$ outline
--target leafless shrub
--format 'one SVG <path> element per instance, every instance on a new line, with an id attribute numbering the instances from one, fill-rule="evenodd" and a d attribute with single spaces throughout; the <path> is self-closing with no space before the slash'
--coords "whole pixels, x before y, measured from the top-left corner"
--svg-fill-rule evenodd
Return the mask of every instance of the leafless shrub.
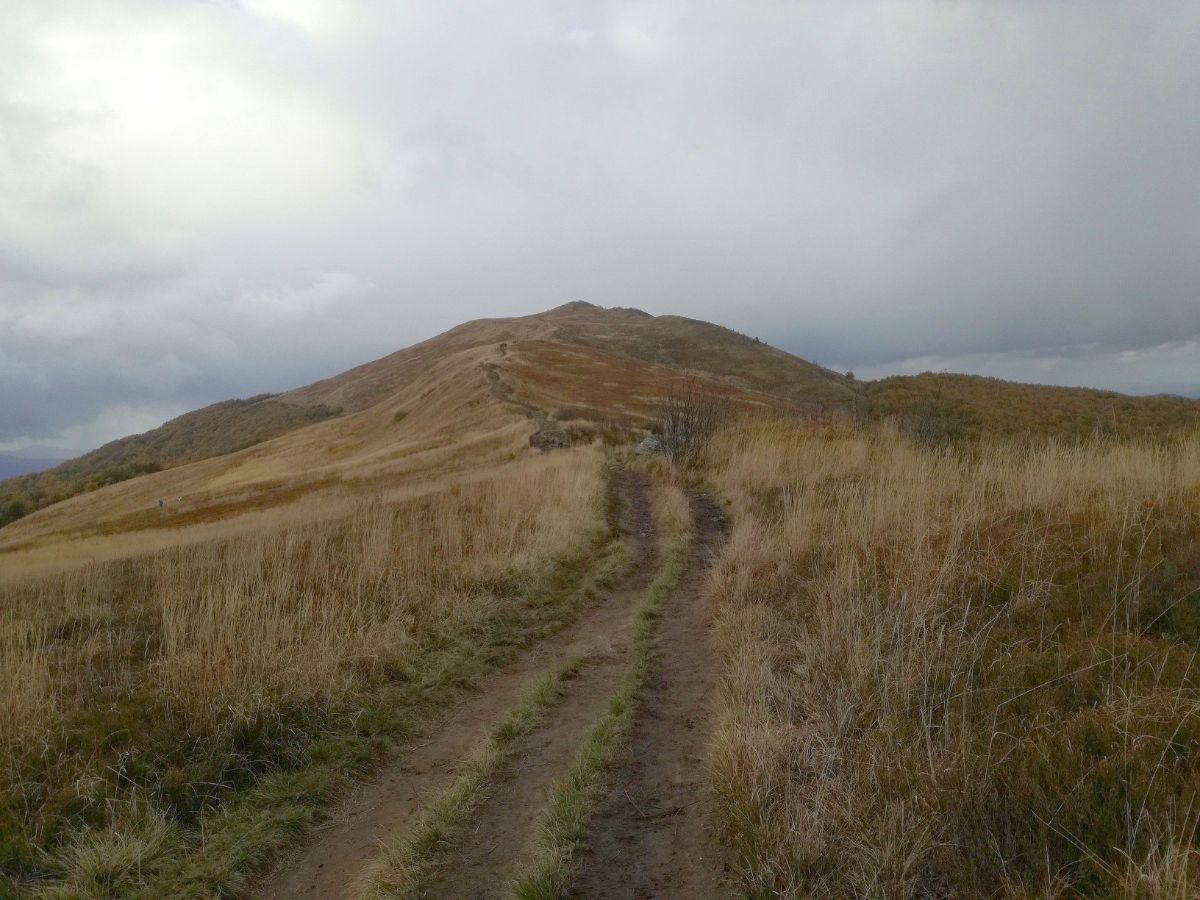
<path id="1" fill-rule="evenodd" d="M 904 430 L 920 445 L 937 448 L 953 444 L 964 436 L 966 429 L 962 416 L 943 406 L 930 403 L 921 406 L 912 411 L 904 420 Z"/>
<path id="2" fill-rule="evenodd" d="M 658 427 L 658 435 L 664 453 L 674 464 L 689 468 L 696 463 L 718 429 L 730 419 L 729 400 L 704 388 L 696 378 L 689 378 L 681 385 L 672 388 L 663 406 Z"/>

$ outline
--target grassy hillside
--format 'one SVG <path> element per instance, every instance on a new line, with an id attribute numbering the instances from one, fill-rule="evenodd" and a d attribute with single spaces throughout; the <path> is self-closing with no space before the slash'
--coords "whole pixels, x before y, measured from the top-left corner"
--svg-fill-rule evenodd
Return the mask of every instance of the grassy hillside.
<path id="1" fill-rule="evenodd" d="M 949 436 L 970 438 L 1026 435 L 1074 440 L 1100 435 L 1125 438 L 1160 437 L 1200 426 L 1200 400 L 1171 396 L 1131 396 L 1108 391 L 1017 383 L 971 375 L 925 373 L 917 376 L 898 376 L 864 384 L 868 407 L 876 418 L 891 418 L 937 425 Z"/>
<path id="2" fill-rule="evenodd" d="M 529 421 L 519 412 L 494 401 L 480 366 L 487 349 L 454 355 L 429 367 L 420 377 L 369 409 L 316 422 L 248 448 L 137 477 L 56 503 L 0 529 L 0 580 L 33 570 L 58 569 L 67 564 L 118 557 L 132 549 L 210 540 L 215 530 L 227 535 L 247 533 L 291 519 L 296 506 L 325 497 L 333 509 L 345 504 L 347 497 L 383 492 L 396 499 L 436 489 L 448 482 L 519 459 L 528 453 Z"/>
<path id="3" fill-rule="evenodd" d="M 165 523 L 148 519 L 160 498 L 189 495 L 189 513 L 199 502 L 229 511 L 230 477 L 236 471 L 239 488 L 248 479 L 263 487 L 236 503 L 258 507 L 273 505 L 264 495 L 289 478 L 281 500 L 291 501 L 306 488 L 290 476 L 301 471 L 317 487 L 329 478 L 344 478 L 358 463 L 375 473 L 390 460 L 453 443 L 449 435 L 485 415 L 525 422 L 536 431 L 558 431 L 554 419 L 583 418 L 593 424 L 572 426 L 576 439 L 609 426 L 648 425 L 666 393 L 687 373 L 697 374 L 715 390 L 753 405 L 799 410 L 830 399 L 854 395 L 852 386 L 841 377 L 725 328 L 676 317 L 652 317 L 640 312 L 573 303 L 533 316 L 473 321 L 381 359 L 285 394 L 222 403 L 188 414 L 146 434 L 120 440 L 41 474 L 0 482 L 0 526 L 62 500 L 134 478 L 232 454 L 271 439 L 286 439 L 282 445 L 148 482 L 87 506 L 89 528 L 105 527 L 126 497 L 123 528 Z M 62 520 L 42 520 L 38 533 L 64 532 Z M 401 424 L 396 412 L 423 414 Z M 85 508 L 73 507 L 62 514 L 68 519 Z M 5 532 L 10 543 L 20 536 Z M 260 465 L 243 465 L 251 457 Z"/>
<path id="4" fill-rule="evenodd" d="M 521 643 L 569 613 L 572 590 L 593 554 L 606 547 L 608 506 L 598 452 L 580 449 L 477 472 L 477 479 L 397 502 L 376 497 L 299 509 L 267 531 L 141 553 L 134 545 L 125 558 L 0 585 L 0 867 L 0 897 L 218 897 L 245 887 L 244 872 L 282 848 L 390 741 L 400 740 Z"/>
<path id="5" fill-rule="evenodd" d="M 286 395 L 220 404 L 60 467 L 85 492 L 31 513 L 0 533 L 0 897 L 243 896 L 255 874 L 323 820 L 373 760 L 403 752 L 415 729 L 496 668 L 591 604 L 606 615 L 674 565 L 671 545 L 654 546 L 655 515 L 627 484 L 629 542 L 617 541 L 619 456 L 610 449 L 654 424 L 666 396 L 689 379 L 754 414 L 728 423 L 693 471 L 650 459 L 644 469 L 671 487 L 679 521 L 689 508 L 719 561 L 706 582 L 707 550 L 686 554 L 690 592 L 708 583 L 719 662 L 695 651 L 705 632 L 676 632 L 663 614 L 663 642 L 608 646 L 588 666 L 626 651 L 646 666 L 708 657 L 707 683 L 720 682 L 713 722 L 699 712 L 685 727 L 708 742 L 707 766 L 737 888 L 754 897 L 1196 897 L 1200 883 L 1200 681 L 1200 459 L 1195 402 L 930 375 L 861 385 L 730 331 L 690 320 L 571 304 L 534 317 L 474 321 L 414 347 Z M 553 846 L 557 884 L 566 892 L 588 817 L 579 813 Z M 696 484 L 716 486 L 734 527 L 723 546 L 721 518 Z M 639 829 L 676 829 L 680 807 L 658 819 L 638 808 Z M 588 790 L 602 797 L 606 768 L 589 762 Z M 950 438 L 931 451 L 920 423 Z M 477 810 L 462 802 L 463 834 Z M 721 861 L 716 844 L 695 857 Z"/>
<path id="6" fill-rule="evenodd" d="M 1200 422 L 1200 401 L 1171 397 L 1129 397 L 1110 392 L 1019 384 L 970 376 L 930 374 L 860 383 L 720 326 L 676 316 L 652 316 L 634 309 L 604 309 L 578 301 L 532 316 L 478 320 L 341 374 L 283 394 L 222 403 L 186 415 L 144 435 L 119 440 L 49 471 L 0 482 L 0 527 L 39 509 L 38 525 L 0 537 L 0 551 L 38 535 L 72 535 L 181 523 L 177 515 L 227 517 L 235 509 L 264 509 L 349 477 L 362 482 L 383 478 L 394 465 L 405 469 L 488 421 L 488 428 L 525 427 L 541 447 L 600 435 L 619 440 L 623 429 L 649 427 L 667 394 L 689 375 L 742 406 L 801 416 L 847 415 L 897 421 L 908 433 L 936 442 L 1013 435 L 1047 436 L 1075 440 L 1098 434 L 1126 437 L 1174 433 Z M 150 518 L 159 498 L 190 497 L 185 511 L 172 506 L 159 520 Z M 99 491 L 96 503 L 43 510 L 69 497 Z M 121 492 L 98 490 L 132 478 L 139 484 Z M 272 442 L 257 454 L 246 449 Z M 145 477 L 177 470 L 171 477 Z"/>
<path id="7" fill-rule="evenodd" d="M 272 395 L 265 394 L 247 399 L 224 401 L 181 416 L 143 434 L 122 438 L 46 471 L 0 481 L 0 527 L 28 513 L 78 494 L 130 479 L 136 476 L 243 449 L 299 427 L 337 415 L 341 411 L 323 404 L 299 405 L 285 402 Z"/>
<path id="8" fill-rule="evenodd" d="M 1019 434 L 1077 439 L 1098 433 L 1125 437 L 1173 432 L 1200 422 L 1200 401 L 1171 397 L 1129 397 L 1111 392 L 1018 384 L 970 376 L 930 374 L 860 383 L 721 326 L 677 316 L 652 316 L 634 309 L 605 309 L 577 301 L 533 316 L 476 320 L 381 359 L 284 394 L 216 404 L 181 417 L 146 434 L 122 439 L 46 472 L 0 482 L 0 526 L 62 500 L 143 475 L 226 455 L 342 414 L 358 423 L 324 434 L 340 447 L 360 425 L 371 430 L 370 447 L 383 436 L 375 417 L 393 419 L 396 410 L 381 407 L 437 405 L 430 373 L 438 371 L 478 382 L 485 366 L 487 394 L 470 402 L 499 405 L 548 436 L 547 446 L 614 428 L 648 426 L 667 392 L 685 375 L 698 377 L 711 389 L 744 405 L 804 416 L 845 413 L 899 421 L 910 430 L 939 440 Z M 205 483 L 184 477 L 179 485 L 166 478 L 158 487 L 160 498 L 195 491 Z M 310 458 L 309 466 L 329 467 Z"/>
<path id="9" fill-rule="evenodd" d="M 858 388 L 842 376 L 719 325 L 675 316 L 654 316 L 629 308 L 602 308 L 578 300 L 536 315 L 503 319 L 483 319 L 467 323 L 434 338 L 329 379 L 286 394 L 283 398 L 295 402 L 335 404 L 351 411 L 370 407 L 437 358 L 486 345 L 511 347 L 532 342 L 564 351 L 590 349 L 625 361 L 626 365 L 640 369 L 646 366 L 697 374 L 728 386 L 769 395 L 780 401 L 803 403 L 845 401 L 857 396 Z"/>
<path id="10" fill-rule="evenodd" d="M 850 402 L 858 396 L 858 385 L 843 376 L 727 328 L 679 316 L 652 316 L 633 309 L 602 310 L 579 302 L 552 311 L 560 326 L 555 337 L 656 365 L 696 373 L 728 382 L 732 386 L 767 394 L 800 407 Z"/>

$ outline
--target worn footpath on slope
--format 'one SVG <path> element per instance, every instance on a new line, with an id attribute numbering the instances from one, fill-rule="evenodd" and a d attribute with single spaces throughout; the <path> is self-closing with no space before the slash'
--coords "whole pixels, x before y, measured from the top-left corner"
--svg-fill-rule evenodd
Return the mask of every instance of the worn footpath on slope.
<path id="1" fill-rule="evenodd" d="M 715 801 L 705 788 L 703 760 L 717 682 L 715 655 L 709 637 L 710 612 L 702 594 L 708 567 L 724 537 L 724 517 L 711 498 L 694 492 L 690 498 L 696 533 L 686 574 L 662 610 L 656 645 L 658 661 L 636 716 L 632 737 L 606 801 L 592 821 L 587 842 L 578 854 L 578 874 L 570 896 L 590 900 L 597 898 L 684 898 L 696 900 L 731 896 L 722 885 L 725 858 L 715 828 Z"/>
<path id="2" fill-rule="evenodd" d="M 448 784 L 457 763 L 489 732 L 497 720 L 513 703 L 522 686 L 571 657 L 586 656 L 598 661 L 585 667 L 569 688 L 572 694 L 588 692 L 596 672 L 604 670 L 607 661 L 619 654 L 635 599 L 652 578 L 658 553 L 648 494 L 649 479 L 642 473 L 626 472 L 623 489 L 631 508 L 631 566 L 615 588 L 583 612 L 570 626 L 527 651 L 519 660 L 489 679 L 478 693 L 470 696 L 410 746 L 403 748 L 391 763 L 386 764 L 299 856 L 287 862 L 266 882 L 258 895 L 269 900 L 289 898 L 347 898 L 353 896 L 355 885 L 383 842 L 400 835 L 418 812 Z M 565 703 L 554 714 L 554 728 L 568 717 L 592 713 L 584 710 L 569 712 Z M 531 736 L 534 742 L 551 733 L 544 730 Z M 526 742 L 518 750 L 529 750 Z"/>

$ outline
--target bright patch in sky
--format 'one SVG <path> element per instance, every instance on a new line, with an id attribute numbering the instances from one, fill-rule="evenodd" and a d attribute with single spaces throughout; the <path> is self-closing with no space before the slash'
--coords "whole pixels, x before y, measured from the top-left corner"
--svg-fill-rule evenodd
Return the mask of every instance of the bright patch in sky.
<path id="1" fill-rule="evenodd" d="M 353 0 L 242 0 L 243 7 L 253 14 L 278 21 L 316 35 L 334 35 L 345 32 L 356 20 L 357 3 Z"/>
<path id="2" fill-rule="evenodd" d="M 42 62 L 14 92 L 36 96 L 42 107 L 64 111 L 64 121 L 52 130 L 46 149 L 94 177 L 112 215 L 139 229 L 188 227 L 260 219 L 280 221 L 327 206 L 331 198 L 354 187 L 355 148 L 349 123 L 340 123 L 336 111 L 302 93 L 292 93 L 254 69 L 224 56 L 205 23 L 180 22 L 87 31 L 64 29 L 46 33 L 41 42 Z"/>

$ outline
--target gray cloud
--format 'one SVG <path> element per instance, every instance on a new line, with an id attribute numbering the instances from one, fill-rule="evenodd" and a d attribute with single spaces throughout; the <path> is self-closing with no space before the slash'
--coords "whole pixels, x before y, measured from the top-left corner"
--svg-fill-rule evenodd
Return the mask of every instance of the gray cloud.
<path id="1" fill-rule="evenodd" d="M 418 340 L 469 317 L 527 313 L 576 298 L 712 319 L 861 375 L 946 368 L 1131 390 L 1200 392 L 1199 183 L 1192 170 L 1200 149 L 1199 3 L 918 3 L 518 2 L 491 9 L 375 0 L 117 0 L 102 7 L 81 1 L 8 5 L 0 16 L 0 448 L 27 442 L 87 445 L 204 402 L 304 383 Z"/>

